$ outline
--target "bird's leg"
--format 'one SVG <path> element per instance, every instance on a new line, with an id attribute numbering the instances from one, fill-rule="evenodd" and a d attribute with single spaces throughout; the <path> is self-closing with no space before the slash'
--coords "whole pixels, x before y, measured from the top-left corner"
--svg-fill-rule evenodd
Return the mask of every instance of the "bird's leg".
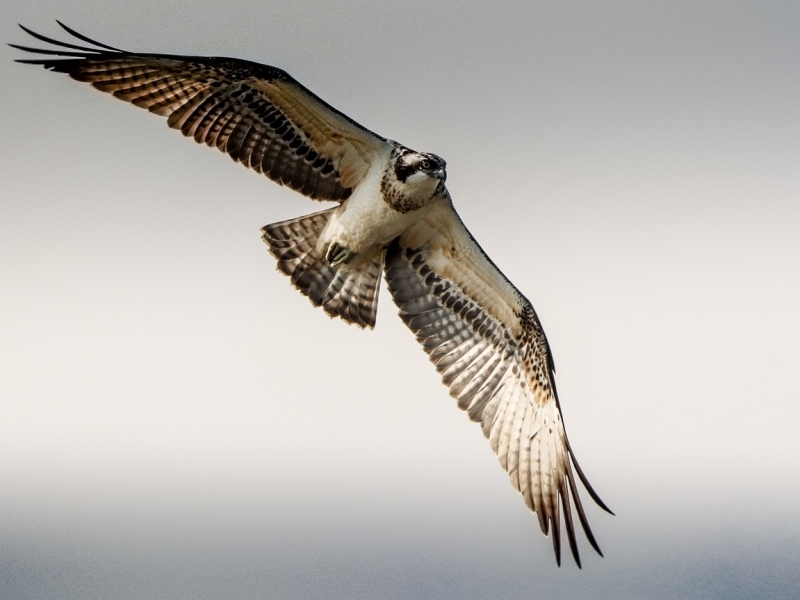
<path id="1" fill-rule="evenodd" d="M 344 264 L 346 264 L 352 260 L 356 254 L 354 251 L 342 246 L 337 242 L 332 242 L 329 246 L 326 253 L 326 259 L 331 266 L 335 267 Z"/>

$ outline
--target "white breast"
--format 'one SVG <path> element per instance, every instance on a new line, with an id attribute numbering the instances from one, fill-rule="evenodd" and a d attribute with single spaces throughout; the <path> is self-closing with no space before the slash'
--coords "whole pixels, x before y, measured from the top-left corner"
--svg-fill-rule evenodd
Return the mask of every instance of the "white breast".
<path id="1" fill-rule="evenodd" d="M 334 214 L 320 237 L 320 245 L 324 248 L 334 241 L 359 254 L 370 254 L 370 250 L 384 246 L 421 218 L 425 210 L 402 213 L 395 211 L 383 198 L 381 190 L 381 182 L 391 155 L 388 151 L 385 157 L 372 166 L 365 177 L 355 189 L 353 193 Z"/>

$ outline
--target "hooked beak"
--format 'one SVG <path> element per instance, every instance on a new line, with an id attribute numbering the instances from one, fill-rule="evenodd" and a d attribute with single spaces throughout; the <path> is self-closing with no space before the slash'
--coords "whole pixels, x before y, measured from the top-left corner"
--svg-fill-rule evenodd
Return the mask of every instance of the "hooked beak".
<path id="1" fill-rule="evenodd" d="M 443 181 L 447 180 L 446 179 L 446 172 L 444 168 L 440 168 L 433 172 L 432 171 L 432 176 Z"/>

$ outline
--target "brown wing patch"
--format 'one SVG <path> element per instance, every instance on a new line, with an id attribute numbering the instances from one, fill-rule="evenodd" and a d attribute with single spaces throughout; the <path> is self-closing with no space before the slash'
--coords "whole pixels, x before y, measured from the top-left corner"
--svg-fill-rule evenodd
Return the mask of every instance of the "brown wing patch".
<path id="1" fill-rule="evenodd" d="M 338 115 L 320 114 L 316 101 L 300 90 L 294 81 L 278 81 L 272 82 L 260 81 L 255 84 L 287 117 L 290 121 L 300 125 L 310 144 L 323 155 L 331 157 L 335 160 L 340 182 L 343 187 L 352 188 L 365 176 L 378 148 L 373 144 L 366 143 L 361 132 L 355 135 L 347 121 Z"/>
<path id="2" fill-rule="evenodd" d="M 20 61 L 44 66 L 90 84 L 102 91 L 167 118 L 169 126 L 200 143 L 217 148 L 244 165 L 314 199 L 340 201 L 347 198 L 375 160 L 389 147 L 387 141 L 359 125 L 317 97 L 281 69 L 238 59 L 130 53 L 95 42 L 65 27 L 74 36 L 94 46 L 88 47 L 54 40 L 26 29 L 34 37 L 58 47 L 50 50 L 15 46 L 25 51 L 51 56 Z"/>

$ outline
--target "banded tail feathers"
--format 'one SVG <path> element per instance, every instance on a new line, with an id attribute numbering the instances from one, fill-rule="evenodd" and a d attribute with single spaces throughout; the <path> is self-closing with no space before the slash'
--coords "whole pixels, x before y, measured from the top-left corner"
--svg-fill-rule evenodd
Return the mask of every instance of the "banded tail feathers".
<path id="1" fill-rule="evenodd" d="M 371 259 L 346 266 L 337 267 L 331 266 L 326 258 L 326 248 L 318 248 L 319 238 L 336 208 L 285 221 L 268 225 L 262 228 L 263 238 L 269 247 L 271 254 L 278 260 L 278 269 L 290 278 L 294 286 L 310 299 L 315 306 L 321 306 L 330 317 L 339 317 L 345 321 L 363 328 L 374 328 L 376 318 L 379 288 L 385 255 L 385 249 Z"/>

